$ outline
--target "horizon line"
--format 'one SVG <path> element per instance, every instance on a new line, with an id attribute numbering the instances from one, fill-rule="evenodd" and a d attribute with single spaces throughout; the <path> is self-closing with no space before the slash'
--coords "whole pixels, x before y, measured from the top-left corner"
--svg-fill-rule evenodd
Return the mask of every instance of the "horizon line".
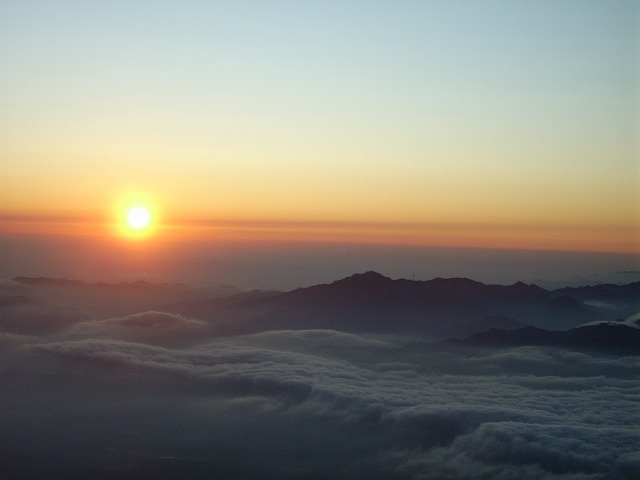
<path id="1" fill-rule="evenodd" d="M 246 241 L 388 245 L 442 248 L 458 248 L 488 250 L 545 251 L 599 253 L 640 254 L 640 225 L 600 225 L 509 222 L 470 222 L 438 221 L 412 222 L 273 219 L 241 219 L 192 217 L 179 221 L 173 217 L 160 218 L 155 228 L 159 231 L 154 237 L 166 236 L 221 241 Z M 0 234 L 17 234 L 104 235 L 106 230 L 112 230 L 120 224 L 114 218 L 72 212 L 55 214 L 6 212 L 0 214 Z"/>

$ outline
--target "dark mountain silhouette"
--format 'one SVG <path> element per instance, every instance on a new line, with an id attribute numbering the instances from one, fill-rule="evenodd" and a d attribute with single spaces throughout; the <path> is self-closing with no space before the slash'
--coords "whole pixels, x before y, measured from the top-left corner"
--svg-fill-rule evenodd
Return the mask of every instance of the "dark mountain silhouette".
<path id="1" fill-rule="evenodd" d="M 591 286 L 573 287 L 567 287 L 554 291 L 554 295 L 567 295 L 585 301 L 589 301 L 630 302 L 640 303 L 640 280 L 626 285 L 608 284 L 603 284 Z"/>
<path id="2" fill-rule="evenodd" d="M 477 345 L 491 347 L 538 346 L 565 347 L 583 349 L 640 352 L 640 329 L 619 323 L 608 322 L 600 324 L 584 326 L 563 331 L 549 331 L 529 326 L 514 330 L 505 330 L 493 329 L 472 335 L 459 342 L 466 345 Z"/>
<path id="3" fill-rule="evenodd" d="M 550 290 L 563 289 L 569 287 L 579 288 L 585 286 L 592 286 L 608 284 L 625 285 L 640 281 L 640 271 L 634 270 L 626 270 L 586 276 L 579 276 L 577 275 L 562 279 L 557 279 L 553 280 L 547 279 L 537 279 L 533 282 Z"/>
<path id="4" fill-rule="evenodd" d="M 447 337 L 464 338 L 473 334 L 491 329 L 513 330 L 525 327 L 523 323 L 517 321 L 510 318 L 495 316 L 489 316 L 478 319 L 457 324 L 454 325 L 442 332 L 442 335 Z"/>
<path id="5" fill-rule="evenodd" d="M 229 285 L 221 285 L 213 287 L 192 287 L 184 283 L 153 283 L 142 280 L 112 283 L 106 282 L 89 283 L 78 280 L 72 280 L 61 278 L 37 277 L 17 277 L 12 280 L 24 286 L 35 288 L 49 288 L 75 290 L 114 292 L 122 291 L 125 292 L 179 292 L 188 297 L 196 294 L 201 297 L 203 294 L 214 295 L 220 297 L 234 295 L 245 291 L 237 287 Z"/>
<path id="6" fill-rule="evenodd" d="M 26 285 L 49 286 L 82 286 L 87 284 L 81 281 L 76 280 L 72 280 L 61 278 L 37 277 L 17 277 L 12 279 L 22 284 Z"/>
<path id="7" fill-rule="evenodd" d="M 463 318 L 506 314 L 515 309 L 519 310 L 546 300 L 549 293 L 538 287 L 519 283 L 511 286 L 487 286 L 479 282 L 463 278 L 444 279 L 438 278 L 428 281 L 392 280 L 375 272 L 365 272 L 329 284 L 300 289 L 260 302 L 264 306 L 275 306 L 279 317 L 306 322 L 325 322 L 332 328 L 344 328 L 374 331 L 438 331 Z"/>
<path id="8" fill-rule="evenodd" d="M 465 278 L 436 279 L 424 281 L 402 279 L 394 280 L 372 271 L 350 276 L 333 282 L 285 292 L 256 290 L 247 292 L 231 287 L 193 288 L 183 284 L 154 284 L 143 281 L 110 284 L 100 283 L 91 284 L 75 280 L 20 277 L 13 279 L 25 289 L 23 298 L 17 295 L 0 297 L 0 307 L 9 308 L 31 299 L 36 302 L 81 305 L 88 316 L 95 318 L 153 310 L 172 312 L 207 321 L 216 333 L 241 333 L 283 328 L 292 329 L 322 328 L 359 332 L 417 334 L 435 338 L 463 337 L 493 328 L 508 330 L 528 325 L 549 330 L 567 330 L 590 322 L 626 318 L 640 310 L 640 282 L 624 285 L 601 285 L 549 291 L 533 284 L 489 285 Z"/>
<path id="9" fill-rule="evenodd" d="M 272 292 L 258 292 L 254 296 L 240 295 L 214 300 L 184 302 L 165 307 L 172 311 L 209 321 L 219 321 L 240 331 L 252 331 L 281 328 L 329 328 L 347 331 L 426 334 L 442 338 L 452 335 L 467 335 L 493 327 L 514 328 L 529 325 L 554 330 L 564 330 L 592 321 L 616 318 L 609 315 L 613 312 L 590 305 L 566 292 L 552 292 L 535 285 L 529 285 L 519 282 L 509 286 L 485 284 L 465 278 L 437 279 L 424 281 L 394 280 L 375 272 L 365 272 L 332 282 L 282 293 Z M 510 324 L 491 323 L 488 319 L 509 319 Z"/>
<path id="10" fill-rule="evenodd" d="M 186 300 L 173 304 L 157 308 L 161 311 L 168 310 L 182 312 L 196 312 L 209 310 L 214 311 L 231 306 L 239 307 L 246 303 L 248 303 L 265 298 L 280 296 L 283 292 L 275 290 L 259 290 L 255 290 L 245 291 L 222 297 L 217 297 L 204 300 Z"/>
<path id="11" fill-rule="evenodd" d="M 108 283 L 88 283 L 77 280 L 70 280 L 62 278 L 32 277 L 17 277 L 12 280 L 21 286 L 20 291 L 37 302 L 46 304 L 73 305 L 80 307 L 91 317 L 98 318 L 128 314 L 152 309 L 164 303 L 175 303 L 191 300 L 203 301 L 231 296 L 243 292 L 239 288 L 227 286 L 211 287 L 193 287 L 180 283 L 152 283 L 142 280 L 130 282 Z"/>
<path id="12" fill-rule="evenodd" d="M 640 280 L 626 285 L 606 284 L 592 286 L 576 287 L 570 287 L 557 290 L 552 293 L 558 296 L 567 296 L 579 300 L 588 307 L 596 307 L 601 311 L 611 318 L 625 318 L 634 314 L 640 310 Z"/>
<path id="13" fill-rule="evenodd" d="M 135 290 L 143 290 L 167 288 L 188 288 L 188 284 L 178 283 L 160 283 L 156 284 L 141 280 L 130 282 L 109 283 L 105 282 L 92 283 L 88 283 L 78 280 L 72 280 L 61 278 L 37 277 L 17 277 L 12 280 L 24 285 L 39 287 L 74 288 L 118 290 L 118 289 Z"/>

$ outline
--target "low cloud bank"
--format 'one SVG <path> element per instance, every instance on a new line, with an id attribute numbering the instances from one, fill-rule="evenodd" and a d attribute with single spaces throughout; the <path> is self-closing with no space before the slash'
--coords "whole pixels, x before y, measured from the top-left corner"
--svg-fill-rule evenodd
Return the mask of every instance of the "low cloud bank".
<path id="1" fill-rule="evenodd" d="M 206 323 L 202 321 L 191 319 L 175 314 L 153 311 L 149 311 L 120 317 L 83 322 L 76 324 L 67 330 L 66 334 L 71 337 L 98 338 L 110 338 L 161 344 L 178 342 L 201 335 Z"/>
<path id="2" fill-rule="evenodd" d="M 408 348 L 406 338 L 358 335 L 331 330 L 278 331 L 216 339 L 205 336 L 204 322 L 162 312 L 146 312 L 127 316 L 79 322 L 54 335 L 0 334 L 0 382 L 5 402 L 0 418 L 3 441 L 0 468 L 3 478 L 67 478 L 78 475 L 95 478 L 286 478 L 427 479 L 468 478 L 577 479 L 636 478 L 640 468 L 640 432 L 632 419 L 640 418 L 638 357 L 583 353 L 562 349 L 530 347 L 491 349 L 428 347 Z"/>

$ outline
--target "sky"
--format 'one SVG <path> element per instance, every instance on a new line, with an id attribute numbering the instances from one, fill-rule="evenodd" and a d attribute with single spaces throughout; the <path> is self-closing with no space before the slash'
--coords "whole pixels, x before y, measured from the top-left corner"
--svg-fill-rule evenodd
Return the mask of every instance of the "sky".
<path id="1" fill-rule="evenodd" d="M 0 233 L 11 241 L 19 236 L 88 236 L 135 242 L 118 228 L 127 206 L 141 203 L 153 211 L 154 227 L 143 240 L 159 242 L 164 238 L 213 241 L 306 242 L 640 253 L 640 7 L 636 1 L 342 1 L 338 2 L 252 1 L 0 1 Z"/>

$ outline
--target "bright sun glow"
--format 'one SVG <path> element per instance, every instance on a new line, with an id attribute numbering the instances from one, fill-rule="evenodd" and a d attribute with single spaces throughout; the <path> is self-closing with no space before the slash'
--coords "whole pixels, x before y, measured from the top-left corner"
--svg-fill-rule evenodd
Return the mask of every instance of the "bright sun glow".
<path id="1" fill-rule="evenodd" d="M 159 225 L 159 210 L 157 201 L 152 197 L 144 193 L 135 192 L 137 193 L 122 193 L 114 200 L 113 209 L 115 233 L 122 238 L 130 240 L 146 240 L 154 236 L 157 232 Z"/>
<path id="2" fill-rule="evenodd" d="M 130 227 L 137 230 L 142 230 L 149 226 L 151 218 L 149 211 L 145 207 L 137 206 L 130 209 L 127 215 L 127 222 Z"/>

